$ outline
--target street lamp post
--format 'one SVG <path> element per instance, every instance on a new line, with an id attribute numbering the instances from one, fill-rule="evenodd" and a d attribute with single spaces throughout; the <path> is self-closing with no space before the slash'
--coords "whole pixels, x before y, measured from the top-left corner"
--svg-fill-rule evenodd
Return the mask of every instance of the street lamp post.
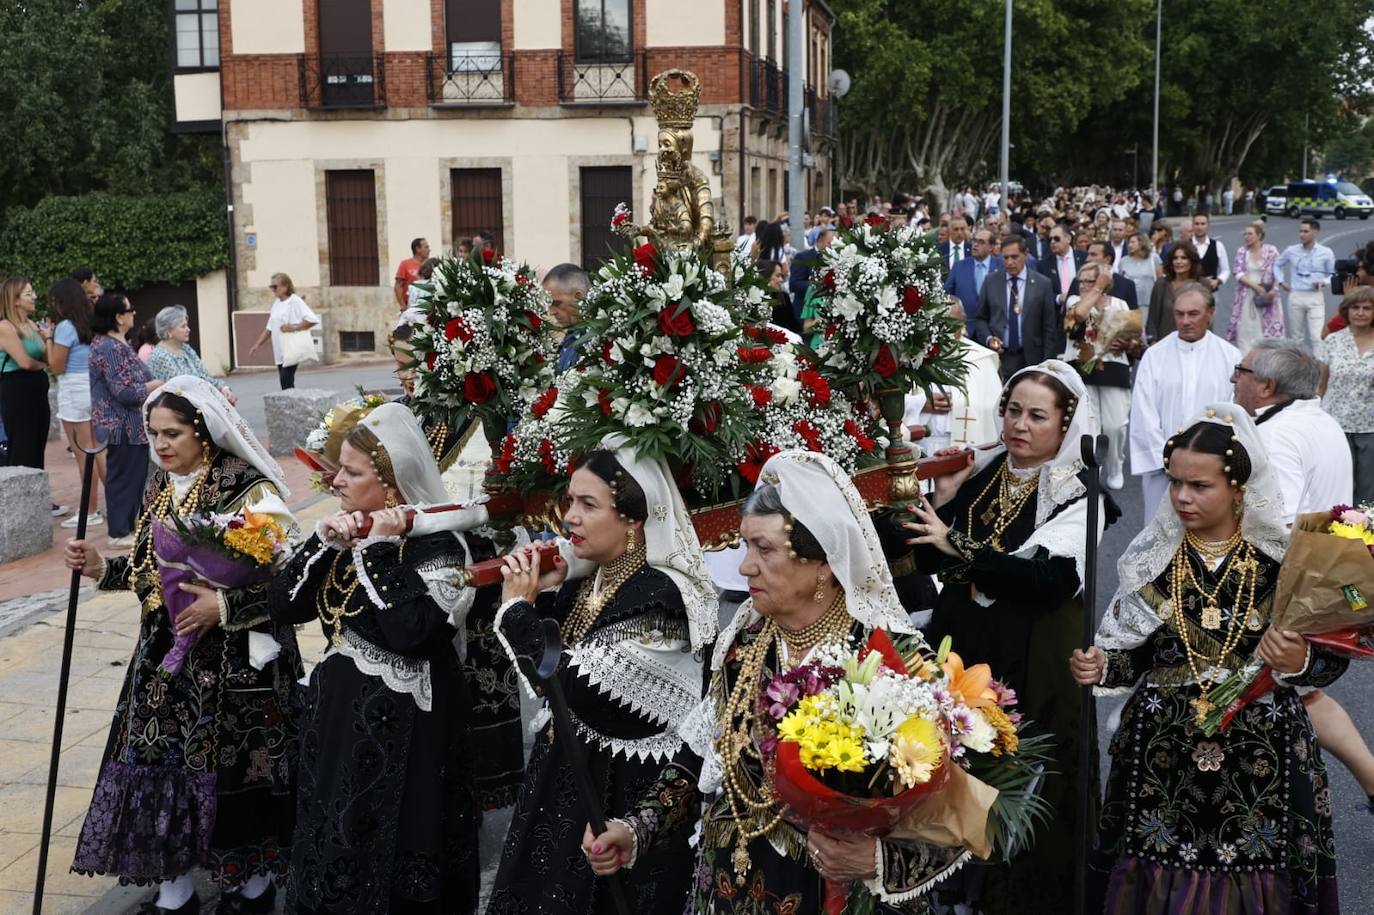
<path id="1" fill-rule="evenodd" d="M 1159 187 L 1158 162 L 1159 158 L 1159 116 L 1161 53 L 1162 0 L 1157 0 L 1154 97 L 1153 102 L 1152 175 L 1151 196 L 1158 193 Z"/>
<path id="2" fill-rule="evenodd" d="M 1002 121 L 1000 167 L 999 171 L 1001 200 L 1005 212 L 1009 199 L 1009 162 L 1010 140 L 1012 24 L 1013 0 L 1005 0 L 1004 43 L 1004 63 L 1002 109 Z"/>

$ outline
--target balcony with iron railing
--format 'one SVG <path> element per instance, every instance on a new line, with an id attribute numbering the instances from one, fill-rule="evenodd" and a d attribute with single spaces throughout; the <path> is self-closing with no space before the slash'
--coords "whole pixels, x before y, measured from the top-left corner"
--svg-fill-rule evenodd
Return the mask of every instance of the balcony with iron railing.
<path id="1" fill-rule="evenodd" d="M 641 104 L 648 100 L 647 54 L 641 49 L 622 60 L 580 60 L 573 54 L 559 52 L 557 61 L 558 97 L 561 104 L 615 105 L 620 104 Z"/>
<path id="2" fill-rule="evenodd" d="M 515 101 L 515 55 L 511 53 L 473 53 L 457 54 L 429 53 L 427 63 L 427 90 L 430 104 L 437 107 L 496 107 L 513 105 Z"/>
<path id="3" fill-rule="evenodd" d="M 298 59 L 300 105 L 307 109 L 359 109 L 380 108 L 386 105 L 384 56 L 370 55 L 301 55 Z"/>
<path id="4" fill-rule="evenodd" d="M 755 110 L 777 116 L 785 116 L 787 109 L 786 82 L 786 72 L 779 68 L 769 61 L 756 59 L 748 62 L 748 102 Z"/>

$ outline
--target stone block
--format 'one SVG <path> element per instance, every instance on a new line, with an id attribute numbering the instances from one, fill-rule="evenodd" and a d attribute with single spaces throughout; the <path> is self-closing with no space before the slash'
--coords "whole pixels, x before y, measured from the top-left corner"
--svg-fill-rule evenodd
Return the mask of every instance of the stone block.
<path id="1" fill-rule="evenodd" d="M 50 421 L 47 437 L 49 441 L 56 440 L 62 436 L 62 426 L 58 416 L 56 379 L 51 379 L 47 394 L 50 412 Z"/>
<path id="2" fill-rule="evenodd" d="M 5 507 L 0 513 L 0 565 L 43 552 L 52 546 L 51 504 L 49 479 L 46 471 L 23 467 L 0 467 L 0 506 Z"/>
<path id="3" fill-rule="evenodd" d="M 297 389 L 268 393 L 264 395 L 264 406 L 268 435 L 268 449 L 274 455 L 284 455 L 292 453 L 318 425 L 326 412 L 343 399 L 332 391 L 320 389 Z"/>

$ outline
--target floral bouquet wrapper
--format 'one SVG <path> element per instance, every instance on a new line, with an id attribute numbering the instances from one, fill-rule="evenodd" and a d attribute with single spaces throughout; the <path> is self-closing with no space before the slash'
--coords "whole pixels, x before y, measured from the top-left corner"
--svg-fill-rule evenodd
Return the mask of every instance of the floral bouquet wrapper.
<path id="1" fill-rule="evenodd" d="M 202 544 L 192 543 L 170 522 L 155 524 L 152 530 L 153 544 L 160 572 L 163 599 L 173 629 L 179 614 L 195 601 L 197 595 L 182 590 L 180 585 L 190 583 L 202 583 L 219 590 L 243 587 L 268 580 L 272 572 L 271 565 L 261 565 L 247 559 L 234 559 L 220 550 Z M 177 635 L 159 667 L 171 675 L 179 672 L 198 637 Z"/>
<path id="2" fill-rule="evenodd" d="M 1337 505 L 1331 512 L 1300 515 L 1294 522 L 1290 543 L 1278 575 L 1271 622 L 1274 627 L 1302 634 L 1309 642 L 1348 658 L 1374 657 L 1374 525 L 1367 511 Z M 1272 669 L 1256 660 L 1221 683 L 1212 693 L 1217 705 L 1202 726 L 1207 735 L 1226 728 L 1242 708 L 1269 692 L 1277 684 Z"/>

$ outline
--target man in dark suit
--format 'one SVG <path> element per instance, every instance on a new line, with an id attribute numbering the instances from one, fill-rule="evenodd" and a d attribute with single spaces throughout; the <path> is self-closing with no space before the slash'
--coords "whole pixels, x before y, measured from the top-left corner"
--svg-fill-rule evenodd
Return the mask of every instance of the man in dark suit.
<path id="1" fill-rule="evenodd" d="M 1001 355 L 1000 371 L 1004 380 L 1025 366 L 1036 364 L 1058 353 L 1052 349 L 1057 319 L 1057 312 L 1050 280 L 1042 274 L 1027 269 L 1027 247 L 1024 238 L 1018 234 L 1003 237 L 1000 246 L 1005 270 L 990 275 L 983 286 L 976 304 L 974 339 Z"/>
<path id="2" fill-rule="evenodd" d="M 944 261 L 946 271 L 952 270 L 953 265 L 959 261 L 970 256 L 972 252 L 969 239 L 973 223 L 971 218 L 966 215 L 961 214 L 952 216 L 949 222 L 948 241 L 942 242 L 937 246 Z"/>
<path id="3" fill-rule="evenodd" d="M 1078 270 L 1086 260 L 1085 253 L 1075 248 L 1073 231 L 1065 224 L 1061 223 L 1054 226 L 1049 234 L 1051 250 L 1050 256 L 1038 263 L 1038 270 L 1051 281 L 1056 305 L 1056 324 L 1051 352 L 1063 353 L 1067 335 L 1063 329 L 1064 304 L 1069 290 L 1077 281 Z"/>
<path id="4" fill-rule="evenodd" d="M 829 247 L 835 237 L 833 228 L 827 225 L 821 228 L 816 235 L 813 247 L 799 252 L 793 257 L 788 274 L 788 290 L 794 314 L 799 320 L 813 269 L 820 263 L 822 251 Z"/>
<path id="5" fill-rule="evenodd" d="M 1109 294 L 1126 302 L 1129 308 L 1136 309 L 1138 305 L 1135 284 L 1121 274 L 1113 274 L 1112 286 Z M 1113 266 L 1113 252 L 1109 242 L 1094 241 L 1089 246 L 1085 262 L 1097 263 L 1110 271 Z M 1068 289 L 1066 298 L 1080 294 L 1076 275 Z"/>
<path id="6" fill-rule="evenodd" d="M 966 330 L 971 337 L 974 333 L 973 321 L 979 294 L 988 276 L 1003 269 L 1002 258 L 995 253 L 994 237 L 992 231 L 984 227 L 978 229 L 973 233 L 970 256 L 961 260 L 951 268 L 944 284 L 945 290 L 961 301 L 966 319 Z"/>

